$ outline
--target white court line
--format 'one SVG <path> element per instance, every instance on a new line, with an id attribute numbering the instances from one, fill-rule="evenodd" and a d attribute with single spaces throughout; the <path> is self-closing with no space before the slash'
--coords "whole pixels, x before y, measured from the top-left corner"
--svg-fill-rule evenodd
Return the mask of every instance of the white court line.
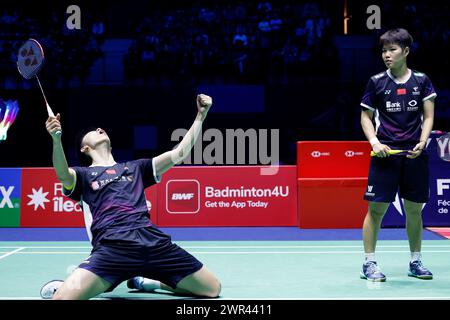
<path id="1" fill-rule="evenodd" d="M 0 300 L 44 300 L 40 297 L 0 297 Z"/>
<path id="2" fill-rule="evenodd" d="M 0 255 L 0 260 L 7 257 L 8 256 L 12 255 L 13 254 L 18 253 L 22 250 L 26 249 L 26 247 L 21 247 L 17 249 L 10 252 L 0 252 L 0 253 L 4 253 L 1 257 Z"/>
<path id="3" fill-rule="evenodd" d="M 237 254 L 360 254 L 364 251 L 233 251 L 190 251 L 191 254 L 232 254 L 230 255 Z M 88 251 L 84 252 L 69 251 L 67 252 L 55 251 L 34 251 L 29 252 L 14 252 L 20 254 L 81 254 L 86 255 L 92 253 Z M 450 253 L 450 250 L 433 250 L 429 251 L 423 251 L 424 254 L 433 253 Z M 377 253 L 409 253 L 409 251 L 377 251 Z M 5 252 L 0 252 L 0 254 L 3 253 Z"/>
<path id="4" fill-rule="evenodd" d="M 444 296 L 432 297 L 428 296 L 424 297 L 420 296 L 414 297 L 415 296 L 407 297 L 401 297 L 396 296 L 392 297 L 336 297 L 326 298 L 322 297 L 314 298 L 225 298 L 222 300 L 263 300 L 267 301 L 276 300 L 322 300 L 320 301 L 327 300 L 450 300 L 450 296 Z"/>
<path id="5" fill-rule="evenodd" d="M 195 300 L 216 301 L 239 300 L 261 300 L 266 301 L 289 300 L 308 300 L 306 301 L 315 300 L 319 300 L 323 301 L 330 300 L 389 300 L 450 300 L 450 296 L 424 297 L 420 296 L 402 297 L 395 296 L 393 297 L 335 297 L 325 298 L 321 297 L 315 298 L 256 298 L 228 298 L 226 297 L 213 300 L 209 299 L 197 299 Z M 0 300 L 44 300 L 40 297 L 0 297 Z M 101 300 L 109 300 L 108 297 L 101 297 Z M 99 300 L 99 298 L 94 298 L 93 300 Z M 127 295 L 122 298 L 126 299 Z M 156 300 L 152 298 L 148 300 Z M 167 299 L 170 300 L 177 300 L 175 299 Z"/>
<path id="6" fill-rule="evenodd" d="M 317 245 L 319 246 L 311 245 L 296 245 L 288 246 L 290 245 L 283 246 L 285 245 L 276 246 L 278 245 L 269 246 L 271 245 L 253 246 L 241 246 L 238 245 L 234 246 L 182 246 L 183 248 L 190 249 L 255 249 L 269 249 L 278 248 L 282 249 L 297 248 L 301 249 L 304 248 L 331 248 L 363 248 L 363 245 L 339 245 L 335 246 Z M 27 246 L 26 249 L 92 249 L 92 247 L 86 246 Z M 409 248 L 409 245 L 380 245 L 376 248 Z M 450 248 L 450 245 L 423 245 L 422 248 Z M 1 249 L 17 248 L 17 246 L 0 246 Z"/>

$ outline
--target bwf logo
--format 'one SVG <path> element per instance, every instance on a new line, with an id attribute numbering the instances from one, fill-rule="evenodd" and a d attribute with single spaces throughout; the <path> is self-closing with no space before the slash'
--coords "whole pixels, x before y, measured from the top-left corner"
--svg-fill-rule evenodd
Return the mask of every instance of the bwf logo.
<path id="1" fill-rule="evenodd" d="M 175 214 L 194 214 L 200 211 L 200 183 L 196 180 L 169 180 L 166 185 L 166 209 L 168 213 Z"/>
<path id="2" fill-rule="evenodd" d="M 189 200 L 193 198 L 194 197 L 194 193 L 173 193 L 172 196 L 172 200 Z"/>

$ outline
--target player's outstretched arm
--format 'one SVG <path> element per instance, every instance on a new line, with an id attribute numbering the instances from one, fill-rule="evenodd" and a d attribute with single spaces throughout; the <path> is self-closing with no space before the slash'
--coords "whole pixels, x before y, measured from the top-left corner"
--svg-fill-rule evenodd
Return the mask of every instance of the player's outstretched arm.
<path id="1" fill-rule="evenodd" d="M 182 140 L 176 148 L 170 151 L 164 153 L 154 158 L 155 162 L 155 169 L 157 175 L 161 175 L 173 166 L 178 163 L 179 163 L 188 156 L 196 141 L 201 130 L 202 125 L 205 118 L 212 104 L 212 97 L 202 94 L 198 94 L 196 99 L 197 107 L 198 112 L 194 122 L 191 127 Z"/>
<path id="2" fill-rule="evenodd" d="M 75 173 L 73 169 L 69 169 L 62 145 L 61 140 L 61 135 L 57 135 L 56 132 L 61 131 L 60 115 L 59 113 L 54 117 L 49 117 L 46 122 L 46 128 L 48 132 L 51 136 L 53 140 L 53 153 L 52 157 L 53 165 L 57 175 L 58 180 L 62 182 L 64 186 L 66 186 L 69 190 L 73 186 L 75 179 Z"/>

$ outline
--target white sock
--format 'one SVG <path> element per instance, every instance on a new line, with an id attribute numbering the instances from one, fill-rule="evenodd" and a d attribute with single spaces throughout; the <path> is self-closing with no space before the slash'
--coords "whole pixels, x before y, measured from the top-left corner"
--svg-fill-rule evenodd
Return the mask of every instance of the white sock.
<path id="1" fill-rule="evenodd" d="M 371 261 L 376 262 L 375 255 L 374 251 L 373 253 L 365 253 L 365 262 Z"/>
<path id="2" fill-rule="evenodd" d="M 151 279 L 145 278 L 143 278 L 142 287 L 143 290 L 146 291 L 153 291 L 161 288 L 161 284 L 159 281 Z"/>
<path id="3" fill-rule="evenodd" d="M 419 261 L 421 260 L 421 252 L 411 252 L 411 258 L 410 262 Z"/>

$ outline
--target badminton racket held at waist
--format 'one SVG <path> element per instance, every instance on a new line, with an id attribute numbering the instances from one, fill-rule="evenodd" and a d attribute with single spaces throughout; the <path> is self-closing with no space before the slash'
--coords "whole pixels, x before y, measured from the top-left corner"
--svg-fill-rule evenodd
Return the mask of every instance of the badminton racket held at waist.
<path id="1" fill-rule="evenodd" d="M 390 155 L 396 155 L 402 153 L 406 153 L 410 150 L 387 150 L 389 151 L 384 151 Z M 371 154 L 370 152 L 371 157 L 373 157 L 377 156 L 377 153 L 375 151 L 371 151 Z"/>

